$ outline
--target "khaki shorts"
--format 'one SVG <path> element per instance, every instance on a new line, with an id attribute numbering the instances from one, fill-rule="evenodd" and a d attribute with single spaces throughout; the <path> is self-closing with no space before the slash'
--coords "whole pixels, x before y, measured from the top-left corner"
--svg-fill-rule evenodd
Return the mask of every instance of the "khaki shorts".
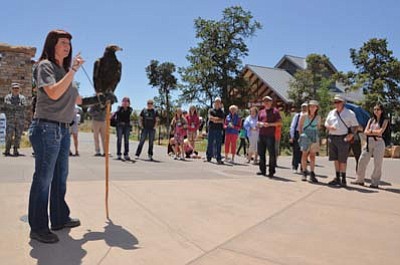
<path id="1" fill-rule="evenodd" d="M 315 142 L 317 143 L 311 143 L 311 144 L 307 150 L 304 151 L 306 152 L 310 152 L 315 153 L 319 152 L 320 148 L 320 146 L 319 142 Z"/>

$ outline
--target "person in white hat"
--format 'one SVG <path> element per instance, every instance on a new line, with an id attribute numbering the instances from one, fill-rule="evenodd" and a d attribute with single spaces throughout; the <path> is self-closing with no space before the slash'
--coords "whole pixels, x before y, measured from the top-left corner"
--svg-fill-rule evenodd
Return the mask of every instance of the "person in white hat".
<path id="1" fill-rule="evenodd" d="M 293 173 L 297 173 L 298 172 L 298 168 L 301 163 L 301 157 L 302 153 L 300 149 L 300 147 L 298 143 L 299 135 L 299 123 L 301 116 L 307 113 L 308 107 L 307 109 L 308 105 L 305 101 L 301 106 L 301 112 L 295 114 L 292 119 L 289 134 L 290 132 L 290 137 L 289 141 L 292 146 L 292 167 Z"/>
<path id="2" fill-rule="evenodd" d="M 24 129 L 25 121 L 25 114 L 27 103 L 26 99 L 20 92 L 20 83 L 11 83 L 11 93 L 5 96 L 4 101 L 4 106 L 5 114 L 7 119 L 6 138 L 6 146 L 4 154 L 6 156 L 11 156 L 10 150 L 13 145 L 13 156 L 19 156 L 19 150 L 21 138 Z"/>
<path id="3" fill-rule="evenodd" d="M 355 131 L 359 125 L 354 112 L 353 112 L 345 107 L 345 99 L 340 95 L 335 95 L 333 102 L 335 106 L 335 109 L 331 110 L 328 115 L 325 122 L 325 127 L 329 133 L 328 139 L 329 143 L 329 160 L 334 162 L 336 177 L 327 184 L 334 186 L 347 186 L 346 177 L 346 173 L 347 161 L 349 153 L 350 142 L 352 139 Z"/>
<path id="4" fill-rule="evenodd" d="M 319 103 L 315 100 L 310 100 L 308 104 L 308 109 L 306 114 L 301 117 L 299 126 L 300 140 L 304 136 L 306 136 L 308 140 L 307 145 L 303 145 L 300 141 L 300 148 L 302 152 L 301 164 L 303 173 L 302 180 L 306 182 L 308 173 L 307 168 L 307 160 L 309 157 L 310 165 L 310 182 L 317 183 L 318 181 L 314 172 L 315 168 L 316 153 L 319 151 L 319 131 L 321 124 L 321 118 L 318 114 L 319 107 Z"/>

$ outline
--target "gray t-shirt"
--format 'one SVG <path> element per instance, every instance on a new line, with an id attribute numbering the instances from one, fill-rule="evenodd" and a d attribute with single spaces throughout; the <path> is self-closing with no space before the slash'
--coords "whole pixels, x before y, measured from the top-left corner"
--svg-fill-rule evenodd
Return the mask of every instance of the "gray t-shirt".
<path id="1" fill-rule="evenodd" d="M 72 83 L 63 95 L 57 100 L 53 100 L 48 96 L 43 87 L 52 85 L 60 81 L 66 74 L 65 70 L 57 65 L 48 60 L 42 60 L 35 70 L 34 76 L 35 76 L 38 89 L 37 92 L 37 97 L 36 110 L 33 118 L 46 119 L 66 123 L 71 123 L 74 118 L 74 113 L 76 100 L 79 95 L 76 86 Z"/>

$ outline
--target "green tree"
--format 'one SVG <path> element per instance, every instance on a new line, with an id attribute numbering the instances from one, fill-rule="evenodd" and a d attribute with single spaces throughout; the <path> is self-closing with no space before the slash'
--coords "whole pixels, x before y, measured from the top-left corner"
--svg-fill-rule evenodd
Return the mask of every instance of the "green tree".
<path id="1" fill-rule="evenodd" d="M 322 88 L 326 88 L 329 90 L 335 83 L 335 78 L 334 71 L 331 66 L 329 59 L 326 55 L 311 54 L 306 57 L 307 68 L 303 70 L 298 70 L 294 75 L 294 80 L 289 84 L 290 88 L 288 92 L 288 97 L 294 101 L 294 105 L 298 110 L 302 103 L 309 100 L 314 99 L 321 101 L 321 95 L 325 95 L 318 92 Z M 326 102 L 320 102 L 320 106 L 323 107 Z"/>
<path id="2" fill-rule="evenodd" d="M 400 61 L 394 56 L 392 51 L 388 48 L 388 43 L 386 39 L 372 38 L 363 44 L 362 48 L 356 49 L 350 49 L 350 58 L 358 71 L 351 71 L 341 75 L 342 81 L 352 89 L 357 89 L 362 88 L 365 98 L 362 104 L 365 109 L 372 110 L 373 106 L 378 102 L 382 103 L 390 114 L 392 120 L 396 120 L 400 118 L 400 106 L 398 103 L 400 99 Z M 400 133 L 400 123 L 392 122 L 392 131 Z M 394 141 L 395 145 L 400 143 L 400 135 L 394 135 L 394 139 L 399 139 L 399 142 Z"/>
<path id="3" fill-rule="evenodd" d="M 350 49 L 350 56 L 354 65 L 358 71 L 356 73 L 352 72 L 348 73 L 348 76 L 351 77 L 351 85 L 358 87 L 362 87 L 363 91 L 366 96 L 364 104 L 368 109 L 372 109 L 377 100 L 389 107 L 390 111 L 400 110 L 399 104 L 395 104 L 400 100 L 400 90 L 399 86 L 400 82 L 400 62 L 393 56 L 393 52 L 387 48 L 388 44 L 386 39 L 379 39 L 373 38 L 363 44 L 363 46 L 357 50 L 355 49 Z"/>
<path id="4" fill-rule="evenodd" d="M 181 86 L 182 98 L 188 101 L 196 101 L 205 105 L 212 106 L 213 99 L 217 96 L 220 96 L 227 107 L 235 101 L 230 96 L 234 94 L 234 90 L 243 87 L 245 83 L 240 75 L 242 68 L 242 58 L 248 55 L 248 48 L 245 42 L 246 39 L 255 35 L 256 30 L 262 28 L 261 24 L 253 19 L 251 12 L 245 10 L 239 6 L 226 8 L 223 12 L 223 16 L 219 21 L 197 18 L 195 21 L 196 38 L 201 39 L 196 47 L 190 48 L 189 53 L 186 57 L 189 63 L 188 67 L 180 68 L 179 72 L 185 85 Z"/>
<path id="5" fill-rule="evenodd" d="M 166 62 L 159 64 L 158 60 L 151 60 L 150 64 L 146 68 L 146 73 L 149 80 L 149 84 L 153 87 L 158 87 L 161 106 L 165 103 L 166 115 L 166 124 L 167 132 L 169 132 L 170 105 L 170 101 L 169 96 L 170 91 L 176 89 L 178 85 L 177 82 L 177 78 L 173 75 L 176 69 L 174 64 L 170 62 Z"/>

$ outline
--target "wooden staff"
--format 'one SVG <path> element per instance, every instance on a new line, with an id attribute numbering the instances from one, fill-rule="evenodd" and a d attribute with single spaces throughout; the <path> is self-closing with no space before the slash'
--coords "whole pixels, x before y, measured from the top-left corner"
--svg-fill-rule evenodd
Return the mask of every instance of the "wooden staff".
<path id="1" fill-rule="evenodd" d="M 106 123 L 105 144 L 105 193 L 105 202 L 106 214 L 106 218 L 109 219 L 109 207 L 108 203 L 109 191 L 109 145 L 110 131 L 109 133 L 110 127 L 110 111 L 111 105 L 109 101 L 107 101 L 106 106 Z"/>

